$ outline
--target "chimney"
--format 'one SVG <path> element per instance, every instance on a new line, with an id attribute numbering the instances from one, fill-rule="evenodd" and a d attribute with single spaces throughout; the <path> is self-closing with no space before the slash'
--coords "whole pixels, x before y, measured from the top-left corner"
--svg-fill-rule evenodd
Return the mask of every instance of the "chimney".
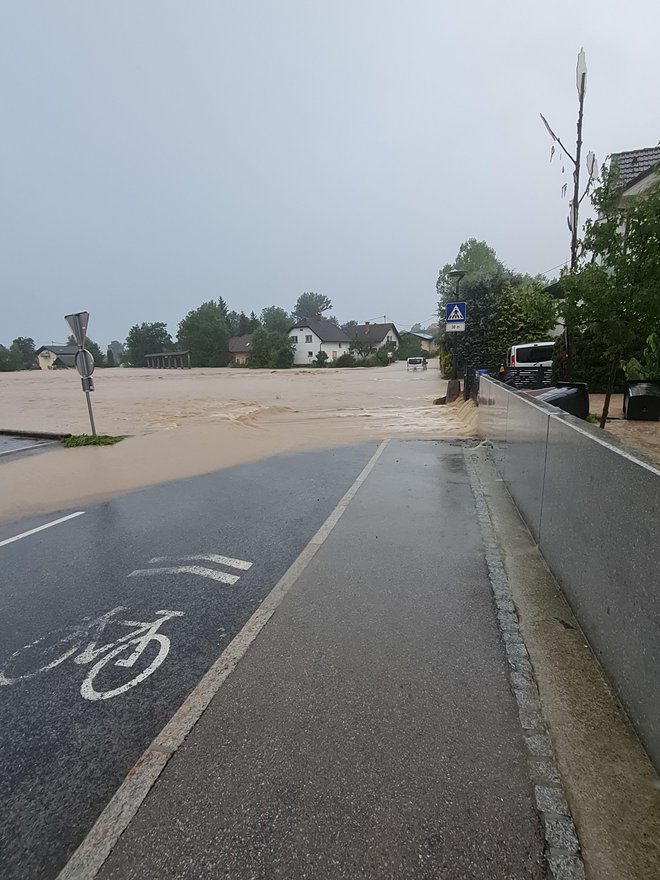
<path id="1" fill-rule="evenodd" d="M 322 319 L 322 315 L 320 314 L 316 314 L 315 316 L 315 320 L 320 321 Z"/>
<path id="2" fill-rule="evenodd" d="M 365 325 L 364 334 L 367 335 L 369 334 L 369 330 L 370 322 L 366 320 Z"/>

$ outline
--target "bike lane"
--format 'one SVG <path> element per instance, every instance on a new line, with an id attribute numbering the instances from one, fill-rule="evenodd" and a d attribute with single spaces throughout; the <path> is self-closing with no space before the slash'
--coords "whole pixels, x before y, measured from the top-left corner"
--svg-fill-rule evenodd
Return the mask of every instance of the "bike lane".
<path id="1" fill-rule="evenodd" d="M 136 492 L 85 510 L 81 516 L 3 546 L 8 537 L 43 525 L 49 518 L 3 526 L 0 535 L 0 667 L 9 681 L 74 652 L 51 670 L 0 687 L 0 877 L 55 877 L 139 756 L 310 539 L 373 454 L 376 444 L 363 445 L 281 457 Z M 103 663 L 111 648 L 134 631 L 121 620 L 143 625 L 127 648 Z M 124 610 L 108 616 L 102 630 L 89 623 L 120 607 Z M 133 687 L 124 687 L 152 665 L 155 670 Z M 139 654 L 133 666 L 116 666 L 116 659 L 128 661 L 134 651 Z M 98 642 L 87 658 L 83 653 L 90 641 Z M 41 652 L 66 637 L 59 650 Z"/>

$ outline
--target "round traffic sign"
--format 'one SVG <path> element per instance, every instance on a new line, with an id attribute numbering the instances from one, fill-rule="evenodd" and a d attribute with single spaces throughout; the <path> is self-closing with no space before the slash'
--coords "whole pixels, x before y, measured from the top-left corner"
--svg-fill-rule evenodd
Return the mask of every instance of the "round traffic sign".
<path id="1" fill-rule="evenodd" d="M 75 365 L 77 370 L 81 377 L 88 378 L 93 374 L 95 366 L 94 360 L 92 354 L 87 350 L 83 348 L 78 350 L 75 355 Z"/>

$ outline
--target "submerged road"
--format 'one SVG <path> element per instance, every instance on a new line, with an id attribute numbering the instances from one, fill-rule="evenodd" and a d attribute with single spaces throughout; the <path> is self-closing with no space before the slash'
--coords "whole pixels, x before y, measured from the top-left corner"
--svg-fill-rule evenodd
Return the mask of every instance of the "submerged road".
<path id="1" fill-rule="evenodd" d="M 318 529 L 373 454 L 377 444 L 372 444 L 280 457 L 135 492 L 97 506 L 28 520 L 0 525 L 0 878 L 53 878 L 64 865 L 139 756 L 239 630 Z M 42 526 L 70 515 L 50 528 Z"/>

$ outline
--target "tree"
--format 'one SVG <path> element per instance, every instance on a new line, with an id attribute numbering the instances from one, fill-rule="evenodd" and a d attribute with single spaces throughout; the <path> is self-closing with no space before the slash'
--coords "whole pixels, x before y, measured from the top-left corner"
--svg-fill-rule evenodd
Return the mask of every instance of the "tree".
<path id="1" fill-rule="evenodd" d="M 396 352 L 396 356 L 398 360 L 406 360 L 410 357 L 422 357 L 427 354 L 423 350 L 419 339 L 410 333 L 401 333 L 401 342 Z"/>
<path id="2" fill-rule="evenodd" d="M 106 362 L 108 369 L 116 366 L 113 350 L 110 348 L 108 348 L 106 358 Z"/>
<path id="3" fill-rule="evenodd" d="M 498 259 L 495 251 L 486 242 L 471 238 L 460 245 L 458 253 L 453 264 L 446 264 L 440 271 L 437 286 L 438 291 L 447 294 L 447 298 L 451 299 L 455 291 L 455 281 L 449 277 L 449 272 L 453 269 L 463 270 L 468 278 L 474 279 L 486 276 L 493 276 L 505 270 L 504 264 Z"/>
<path id="4" fill-rule="evenodd" d="M 173 350 L 173 345 L 171 337 L 164 322 L 156 322 L 154 323 L 143 323 L 130 328 L 125 345 L 125 361 L 136 367 L 141 367 L 145 365 L 144 358 L 146 354 L 153 354 Z"/>
<path id="5" fill-rule="evenodd" d="M 209 301 L 202 304 L 196 309 L 189 312 L 181 321 L 178 328 L 178 341 L 179 347 L 190 352 L 191 366 L 200 367 L 222 367 L 228 365 L 230 358 L 228 344 L 229 333 L 221 307 L 215 301 Z"/>
<path id="6" fill-rule="evenodd" d="M 229 312 L 228 307 L 226 303 L 222 297 L 219 297 L 218 302 L 218 307 L 220 312 L 226 323 L 228 318 Z"/>
<path id="7" fill-rule="evenodd" d="M 357 337 L 351 340 L 349 347 L 350 354 L 356 355 L 362 359 L 365 359 L 371 355 L 376 351 L 376 346 L 366 338 Z"/>
<path id="8" fill-rule="evenodd" d="M 410 328 L 410 333 L 421 333 L 425 332 L 421 324 L 420 323 L 416 323 Z"/>
<path id="9" fill-rule="evenodd" d="M 577 272 L 563 276 L 562 288 L 566 296 L 562 304 L 562 313 L 568 325 L 580 331 L 590 330 L 600 341 L 604 360 L 609 364 L 609 375 L 600 426 L 605 427 L 612 392 L 622 360 L 627 361 L 640 353 L 649 334 L 660 332 L 660 261 L 657 256 L 660 243 L 660 184 L 634 198 L 622 200 L 616 168 L 602 168 L 602 184 L 592 192 L 592 201 L 598 215 L 598 220 L 587 220 L 581 244 Z"/>
<path id="10" fill-rule="evenodd" d="M 276 306 L 270 306 L 263 309 L 261 313 L 261 325 L 268 331 L 276 331 L 287 334 L 293 322 L 291 316 L 283 308 Z"/>
<path id="11" fill-rule="evenodd" d="M 283 369 L 291 366 L 294 359 L 293 344 L 286 334 L 275 331 L 267 331 L 264 327 L 260 326 L 255 329 L 252 335 L 249 351 L 247 357 L 247 366 L 253 368 L 268 368 Z"/>
<path id="12" fill-rule="evenodd" d="M 348 321 L 341 325 L 341 329 L 343 329 L 349 336 L 353 335 L 358 325 L 357 321 L 352 319 Z"/>
<path id="13" fill-rule="evenodd" d="M 32 368 L 35 362 L 35 350 L 34 339 L 27 337 L 18 337 L 11 342 L 10 351 L 14 358 L 14 362 L 18 365 L 17 368 L 23 370 Z"/>
<path id="14" fill-rule="evenodd" d="M 439 310 L 441 326 L 438 336 L 443 358 L 456 352 L 460 366 L 468 364 L 495 370 L 505 357 L 507 347 L 515 342 L 538 341 L 546 337 L 556 322 L 553 302 L 547 294 L 542 293 L 544 280 L 510 271 L 497 257 L 494 250 L 484 242 L 471 239 L 461 245 L 455 263 L 446 265 L 439 275 L 437 288 L 440 295 Z M 462 268 L 466 273 L 460 284 L 458 299 L 467 302 L 466 332 L 447 334 L 444 327 L 444 304 L 456 298 L 455 282 L 447 274 L 453 267 Z"/>
<path id="15" fill-rule="evenodd" d="M 327 296 L 314 292 L 305 292 L 298 297 L 292 313 L 295 322 L 313 319 L 318 315 L 322 315 L 323 313 L 332 309 L 332 305 L 331 301 Z"/>
<path id="16" fill-rule="evenodd" d="M 325 367 L 328 360 L 328 353 L 320 349 L 313 362 L 314 366 L 321 368 Z"/>
<path id="17" fill-rule="evenodd" d="M 254 311 L 252 311 L 249 317 L 248 322 L 248 328 L 247 333 L 251 333 L 255 331 L 261 324 L 259 319 L 256 315 Z"/>
<path id="18" fill-rule="evenodd" d="M 548 295 L 543 293 L 541 283 L 532 279 L 526 279 L 517 285 L 510 281 L 505 283 L 496 300 L 492 339 L 488 351 L 488 362 L 491 367 L 498 361 L 503 362 L 508 348 L 513 345 L 539 341 L 548 338 L 548 333 L 556 326 L 557 316 L 555 303 Z"/>
<path id="19" fill-rule="evenodd" d="M 97 343 L 88 337 L 85 340 L 85 347 L 93 357 L 95 366 L 101 368 L 105 366 L 105 359 L 101 350 Z M 73 335 L 69 335 L 66 343 L 70 346 L 77 346 L 77 341 Z"/>
<path id="20" fill-rule="evenodd" d="M 7 372 L 19 370 L 19 363 L 14 352 L 1 345 L 0 344 L 0 372 Z"/>

